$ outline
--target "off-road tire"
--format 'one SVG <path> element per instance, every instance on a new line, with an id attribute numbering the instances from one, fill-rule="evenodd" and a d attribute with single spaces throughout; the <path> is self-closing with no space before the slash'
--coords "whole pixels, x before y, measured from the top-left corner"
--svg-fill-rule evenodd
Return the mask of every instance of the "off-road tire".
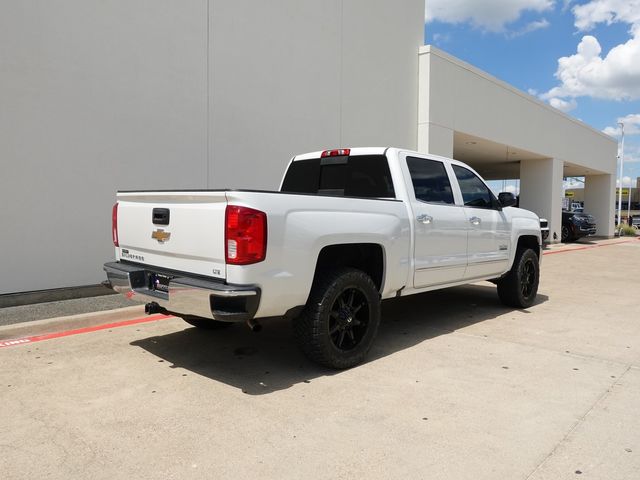
<path id="1" fill-rule="evenodd" d="M 516 254 L 513 265 L 508 274 L 497 282 L 497 287 L 498 295 L 502 303 L 508 306 L 518 308 L 527 308 L 534 304 L 537 293 L 539 282 L 539 260 L 537 254 L 531 249 L 519 249 Z"/>
<path id="2" fill-rule="evenodd" d="M 210 319 L 196 316 L 181 316 L 183 320 L 191 325 L 204 330 L 217 330 L 227 328 L 233 324 L 233 322 L 227 322 Z"/>
<path id="3" fill-rule="evenodd" d="M 361 363 L 365 358 L 373 343 L 380 323 L 380 295 L 374 283 L 366 273 L 352 268 L 341 268 L 336 270 L 317 274 L 307 303 L 303 311 L 293 322 L 294 333 L 299 346 L 308 358 L 323 366 L 336 369 L 349 368 Z"/>

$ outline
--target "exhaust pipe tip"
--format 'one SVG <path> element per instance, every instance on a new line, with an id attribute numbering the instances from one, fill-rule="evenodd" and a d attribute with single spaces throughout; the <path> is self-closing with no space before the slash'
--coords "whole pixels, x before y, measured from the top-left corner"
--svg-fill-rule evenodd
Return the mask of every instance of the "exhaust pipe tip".
<path id="1" fill-rule="evenodd" d="M 257 320 L 253 319 L 250 319 L 246 321 L 247 326 L 249 327 L 252 332 L 257 333 L 261 331 L 262 330 L 262 326 Z"/>
<path id="2" fill-rule="evenodd" d="M 155 302 L 151 302 L 146 304 L 145 305 L 145 313 L 149 315 L 159 313 L 161 312 L 161 308 L 159 304 Z"/>

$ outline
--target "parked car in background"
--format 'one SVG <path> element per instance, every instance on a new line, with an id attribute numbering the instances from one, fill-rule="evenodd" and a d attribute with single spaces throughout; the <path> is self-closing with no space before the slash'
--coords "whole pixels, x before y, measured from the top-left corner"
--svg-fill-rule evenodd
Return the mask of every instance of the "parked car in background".
<path id="1" fill-rule="evenodd" d="M 550 230 L 549 229 L 548 220 L 544 218 L 540 218 L 540 222 L 541 236 L 543 242 L 548 242 L 549 238 L 549 234 Z"/>
<path id="2" fill-rule="evenodd" d="M 583 237 L 593 235 L 596 233 L 596 222 L 593 216 L 585 213 L 562 211 L 561 242 L 572 242 Z"/>

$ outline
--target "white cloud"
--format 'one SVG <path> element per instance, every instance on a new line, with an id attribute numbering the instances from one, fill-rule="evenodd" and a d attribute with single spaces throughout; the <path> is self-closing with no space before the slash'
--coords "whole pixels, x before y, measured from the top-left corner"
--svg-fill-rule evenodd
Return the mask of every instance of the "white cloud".
<path id="1" fill-rule="evenodd" d="M 513 38 L 521 36 L 532 32 L 538 30 L 548 28 L 551 24 L 544 18 L 540 19 L 542 20 L 533 21 L 524 26 L 522 29 L 509 33 L 508 36 L 509 38 Z"/>
<path id="2" fill-rule="evenodd" d="M 576 5 L 572 9 L 575 19 L 575 26 L 581 31 L 587 31 L 593 29 L 598 23 L 605 23 L 608 25 L 619 22 L 626 23 L 632 25 L 632 29 L 636 29 L 640 22 L 640 0 L 593 0 L 589 2 L 581 5 Z"/>
<path id="3" fill-rule="evenodd" d="M 469 23 L 477 28 L 492 32 L 499 32 L 504 31 L 506 25 L 520 18 L 521 14 L 526 11 L 542 12 L 554 8 L 555 0 L 485 0 L 481 1 L 475 0 L 426 0 L 425 7 L 425 22 L 436 20 L 447 23 Z"/>
<path id="4" fill-rule="evenodd" d="M 602 99 L 623 100 L 632 100 L 640 97 L 640 37 L 635 37 L 611 49 L 605 57 L 601 57 L 601 46 L 595 37 L 588 35 L 583 37 L 577 48 L 576 54 L 566 57 L 561 57 L 558 61 L 558 68 L 555 75 L 561 83 L 543 95 L 543 99 L 588 96 Z"/>
<path id="5" fill-rule="evenodd" d="M 640 163 L 640 145 L 626 144 L 625 143 L 624 161 L 626 165 L 630 163 Z"/>
<path id="6" fill-rule="evenodd" d="M 438 44 L 442 44 L 447 43 L 451 40 L 451 38 L 450 34 L 446 33 L 445 34 L 441 33 L 436 33 L 433 35 L 433 39 L 434 43 Z"/>
<path id="7" fill-rule="evenodd" d="M 634 187 L 636 186 L 634 181 L 628 176 L 624 176 L 622 180 L 622 184 L 623 188 L 626 187 Z M 616 181 L 616 186 L 620 187 L 620 181 L 618 178 Z"/>
<path id="8" fill-rule="evenodd" d="M 575 99 L 571 99 L 568 101 L 559 98 L 553 97 L 549 99 L 549 104 L 553 107 L 565 113 L 575 109 L 577 107 L 577 103 Z"/>
<path id="9" fill-rule="evenodd" d="M 618 118 L 616 126 L 609 126 L 604 129 L 603 132 L 608 135 L 613 136 L 619 136 L 621 133 L 621 127 L 617 124 L 621 122 L 624 124 L 624 129 L 625 135 L 636 135 L 640 134 L 640 114 L 630 114 L 626 116 Z"/>
<path id="10" fill-rule="evenodd" d="M 580 189 L 584 188 L 584 182 L 572 177 L 570 177 L 563 181 L 563 188 L 566 189 Z"/>
<path id="11" fill-rule="evenodd" d="M 597 38 L 591 35 L 583 35 L 575 54 L 558 59 L 558 67 L 555 76 L 561 83 L 541 96 L 544 100 L 575 98 L 583 96 L 612 100 L 632 100 L 640 98 L 640 0 L 594 0 L 572 7 L 575 26 L 581 31 L 588 31 L 601 23 L 610 24 L 620 22 L 629 24 L 631 39 L 612 48 L 606 55 L 602 55 L 602 48 Z"/>

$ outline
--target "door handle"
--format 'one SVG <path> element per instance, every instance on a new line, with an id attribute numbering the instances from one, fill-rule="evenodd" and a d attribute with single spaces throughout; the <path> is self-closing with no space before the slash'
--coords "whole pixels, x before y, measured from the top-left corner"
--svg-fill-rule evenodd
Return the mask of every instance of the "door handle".
<path id="1" fill-rule="evenodd" d="M 474 216 L 469 219 L 470 223 L 476 226 L 480 225 L 481 221 L 482 220 L 478 217 Z"/>
<path id="2" fill-rule="evenodd" d="M 434 218 L 429 215 L 423 214 L 416 216 L 416 220 L 421 223 L 426 224 L 431 224 Z"/>

